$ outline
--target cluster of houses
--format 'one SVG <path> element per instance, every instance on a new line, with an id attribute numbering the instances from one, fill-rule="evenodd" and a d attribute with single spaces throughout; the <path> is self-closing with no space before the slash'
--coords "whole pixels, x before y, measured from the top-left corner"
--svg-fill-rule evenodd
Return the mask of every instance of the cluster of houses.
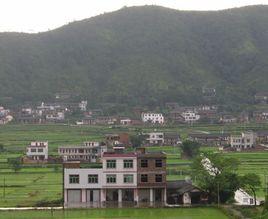
<path id="1" fill-rule="evenodd" d="M 268 132 L 266 131 L 255 131 L 257 132 L 249 131 L 244 131 L 246 132 L 241 132 L 240 134 L 218 133 L 206 134 L 208 133 L 191 133 L 187 136 L 189 140 L 198 142 L 202 145 L 211 146 L 218 146 L 220 150 L 221 149 L 229 150 L 233 151 L 252 150 L 267 150 L 268 140 Z"/>
<path id="2" fill-rule="evenodd" d="M 36 106 L 29 106 L 23 107 L 14 112 L 15 120 L 16 122 L 26 124 L 33 124 L 54 123 L 61 123 L 66 122 L 66 113 L 70 113 L 77 110 L 84 111 L 86 111 L 87 103 L 87 101 L 82 101 L 78 103 L 62 103 L 58 102 L 52 103 L 45 103 L 43 102 Z"/>
<path id="3" fill-rule="evenodd" d="M 5 109 L 4 107 L 0 106 L 0 125 L 3 125 L 8 123 L 12 121 L 13 120 L 13 116 L 11 114 L 9 109 Z"/>

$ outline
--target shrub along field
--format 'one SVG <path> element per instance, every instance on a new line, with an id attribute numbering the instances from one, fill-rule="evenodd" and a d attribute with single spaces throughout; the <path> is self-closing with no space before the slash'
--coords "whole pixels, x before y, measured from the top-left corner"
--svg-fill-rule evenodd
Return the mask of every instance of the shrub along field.
<path id="1" fill-rule="evenodd" d="M 45 219 L 66 219 L 71 218 L 82 219 L 86 219 L 90 218 L 95 219 L 99 218 L 106 219 L 124 219 L 128 218 L 133 219 L 153 219 L 157 218 L 176 219 L 215 219 L 213 218 L 221 219 L 225 219 L 229 218 L 219 210 L 215 208 L 187 208 L 165 209 L 155 209 L 151 208 L 141 209 L 135 209 L 101 209 L 79 210 L 68 210 L 64 211 L 58 210 L 52 212 L 50 211 L 22 211 L 18 212 L 14 211 L 6 212 L 1 212 L 0 219 L 32 219 L 36 218 Z"/>
<path id="2" fill-rule="evenodd" d="M 0 207 L 23 206 L 31 206 L 40 205 L 43 203 L 59 202 L 62 197 L 62 170 L 61 165 L 41 165 L 37 166 L 23 165 L 22 169 L 16 173 L 7 163 L 7 158 L 21 157 L 24 153 L 25 147 L 30 141 L 37 140 L 49 140 L 49 152 L 54 156 L 57 152 L 57 147 L 61 145 L 67 145 L 78 144 L 88 140 L 102 140 L 105 133 L 127 132 L 134 133 L 141 129 L 137 128 L 118 127 L 114 128 L 96 126 L 92 127 L 87 126 L 85 127 L 60 125 L 8 125 L 6 126 L 0 126 L 0 144 L 3 144 L 6 150 L 5 152 L 0 152 Z M 258 197 L 264 197 L 264 174 L 268 175 L 268 152 L 246 153 L 224 153 L 223 156 L 230 156 L 238 158 L 241 163 L 239 169 L 239 173 L 244 174 L 250 172 L 256 173 L 260 175 L 262 182 L 262 187 L 258 191 Z M 167 162 L 168 180 L 183 179 L 190 176 L 190 170 L 191 160 L 186 160 L 181 158 L 180 147 L 164 146 L 161 147 L 148 147 L 147 150 L 152 151 L 164 151 L 167 155 Z M 236 126 L 237 129 L 231 126 L 207 126 L 197 125 L 195 126 L 186 126 L 170 127 L 160 128 L 164 131 L 176 131 L 184 136 L 191 131 L 204 131 L 215 132 L 224 129 L 234 132 L 238 130 L 244 130 L 242 126 Z M 211 151 L 217 152 L 217 147 L 202 147 L 202 151 Z M 142 131 L 148 131 L 154 129 L 151 127 L 145 127 Z M 251 129 L 256 129 L 256 125 L 250 124 Z M 245 130 L 250 129 L 247 126 Z"/>

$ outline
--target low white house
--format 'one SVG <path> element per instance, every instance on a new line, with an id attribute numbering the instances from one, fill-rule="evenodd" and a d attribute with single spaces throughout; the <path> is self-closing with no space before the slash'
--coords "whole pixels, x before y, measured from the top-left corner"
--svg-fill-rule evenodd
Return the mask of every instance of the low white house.
<path id="1" fill-rule="evenodd" d="M 32 160 L 40 161 L 47 160 L 48 158 L 48 144 L 47 140 L 46 142 L 34 141 L 36 142 L 31 142 L 30 145 L 27 146 L 26 150 L 26 154 L 27 158 L 31 159 Z"/>
<path id="2" fill-rule="evenodd" d="M 256 144 L 256 134 L 253 132 L 242 132 L 241 135 L 231 135 L 230 139 L 230 143 L 231 147 L 237 149 L 235 150 L 239 150 L 251 148 Z"/>
<path id="3" fill-rule="evenodd" d="M 164 133 L 162 132 L 153 132 L 145 134 L 146 138 L 145 140 L 146 144 L 155 145 L 160 145 L 164 144 Z"/>
<path id="4" fill-rule="evenodd" d="M 141 116 L 142 121 L 145 123 L 161 124 L 165 123 L 164 122 L 164 116 L 160 113 L 142 113 Z"/>
<path id="5" fill-rule="evenodd" d="M 234 198 L 238 205 L 255 205 L 255 202 L 254 197 L 251 196 L 246 192 L 242 189 L 238 189 L 235 193 L 235 197 Z M 260 201 L 256 199 L 256 205 L 260 205 Z"/>
<path id="6" fill-rule="evenodd" d="M 187 110 L 189 111 L 182 112 L 181 116 L 184 118 L 185 122 L 189 123 L 198 121 L 200 119 L 200 115 L 193 111 Z"/>
<path id="7" fill-rule="evenodd" d="M 91 163 L 98 162 L 100 158 L 101 160 L 103 153 L 107 151 L 107 147 L 106 145 L 102 145 L 98 142 L 84 142 L 84 144 L 83 145 L 65 146 L 61 146 L 58 148 L 58 152 L 59 156 L 61 156 L 64 161 L 74 161 L 93 162 Z"/>

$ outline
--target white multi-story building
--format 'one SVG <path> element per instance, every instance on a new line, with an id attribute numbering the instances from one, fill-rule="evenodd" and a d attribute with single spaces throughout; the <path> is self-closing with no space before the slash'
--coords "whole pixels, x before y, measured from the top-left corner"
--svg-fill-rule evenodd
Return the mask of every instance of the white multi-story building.
<path id="1" fill-rule="evenodd" d="M 116 203 L 120 204 L 130 202 L 138 201 L 137 180 L 137 157 L 136 153 L 107 153 L 109 152 L 103 154 L 103 167 L 98 169 L 88 168 L 84 169 L 74 168 L 64 168 L 64 202 L 66 207 L 98 207 L 103 206 L 105 202 L 112 203 Z"/>
<path id="2" fill-rule="evenodd" d="M 87 106 L 88 102 L 84 100 L 83 102 L 82 100 L 79 104 L 79 107 L 81 111 L 86 111 L 87 110 Z"/>
<path id="3" fill-rule="evenodd" d="M 200 119 L 200 115 L 193 111 L 189 111 L 191 110 L 183 112 L 182 112 L 181 116 L 184 118 L 185 122 L 188 122 L 189 123 L 198 121 Z"/>
<path id="4" fill-rule="evenodd" d="M 146 138 L 145 140 L 146 144 L 153 145 L 162 145 L 164 142 L 164 133 L 162 132 L 150 132 L 152 133 L 145 134 Z"/>
<path id="5" fill-rule="evenodd" d="M 73 146 L 62 146 L 58 148 L 58 152 L 59 156 L 61 156 L 64 161 L 75 161 L 90 162 L 95 163 L 93 162 L 98 162 L 101 158 L 103 154 L 103 153 L 107 151 L 107 146 L 105 145 L 103 145 L 98 142 L 84 142 L 84 144 L 83 145 Z"/>
<path id="6" fill-rule="evenodd" d="M 231 135 L 230 139 L 230 143 L 231 147 L 236 149 L 239 150 L 251 148 L 256 144 L 256 134 L 253 132 L 242 132 L 241 135 Z"/>
<path id="7" fill-rule="evenodd" d="M 142 121 L 146 123 L 161 124 L 165 123 L 164 122 L 164 116 L 160 113 L 142 113 L 141 116 Z"/>
<path id="8" fill-rule="evenodd" d="M 26 155 L 28 159 L 33 160 L 39 161 L 44 161 L 48 159 L 48 144 L 47 140 L 46 142 L 34 141 L 36 142 L 31 142 L 30 145 L 27 146 L 26 151 Z"/>

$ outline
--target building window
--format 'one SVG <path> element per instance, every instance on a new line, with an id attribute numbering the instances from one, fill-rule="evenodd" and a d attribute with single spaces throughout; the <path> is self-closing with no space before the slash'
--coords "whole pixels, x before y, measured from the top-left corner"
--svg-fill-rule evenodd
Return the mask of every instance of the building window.
<path id="1" fill-rule="evenodd" d="M 155 161 L 155 167 L 162 167 L 162 160 L 160 159 L 156 160 Z"/>
<path id="2" fill-rule="evenodd" d="M 106 167 L 110 169 L 115 168 L 116 168 L 116 160 L 107 160 L 106 163 Z"/>
<path id="3" fill-rule="evenodd" d="M 116 175 L 106 175 L 106 182 L 109 183 L 116 183 Z"/>
<path id="4" fill-rule="evenodd" d="M 94 174 L 94 175 L 89 174 L 91 175 L 88 175 L 88 183 L 98 183 L 98 175 Z"/>
<path id="5" fill-rule="evenodd" d="M 156 174 L 155 177 L 155 182 L 162 182 L 162 175 L 160 174 Z"/>
<path id="6" fill-rule="evenodd" d="M 31 152 L 36 152 L 36 149 L 31 149 Z"/>
<path id="7" fill-rule="evenodd" d="M 69 183 L 72 184 L 79 184 L 79 175 L 69 175 Z"/>
<path id="8" fill-rule="evenodd" d="M 124 160 L 124 168 L 133 168 L 133 160 Z"/>
<path id="9" fill-rule="evenodd" d="M 141 182 L 148 182 L 148 175 L 146 174 L 141 174 Z"/>
<path id="10" fill-rule="evenodd" d="M 144 168 L 148 167 L 148 160 L 141 160 L 141 167 Z"/>
<path id="11" fill-rule="evenodd" d="M 43 149 L 38 149 L 38 152 L 43 152 Z"/>
<path id="12" fill-rule="evenodd" d="M 125 174 L 127 175 L 124 175 L 124 183 L 133 183 L 133 175 L 129 174 Z"/>

